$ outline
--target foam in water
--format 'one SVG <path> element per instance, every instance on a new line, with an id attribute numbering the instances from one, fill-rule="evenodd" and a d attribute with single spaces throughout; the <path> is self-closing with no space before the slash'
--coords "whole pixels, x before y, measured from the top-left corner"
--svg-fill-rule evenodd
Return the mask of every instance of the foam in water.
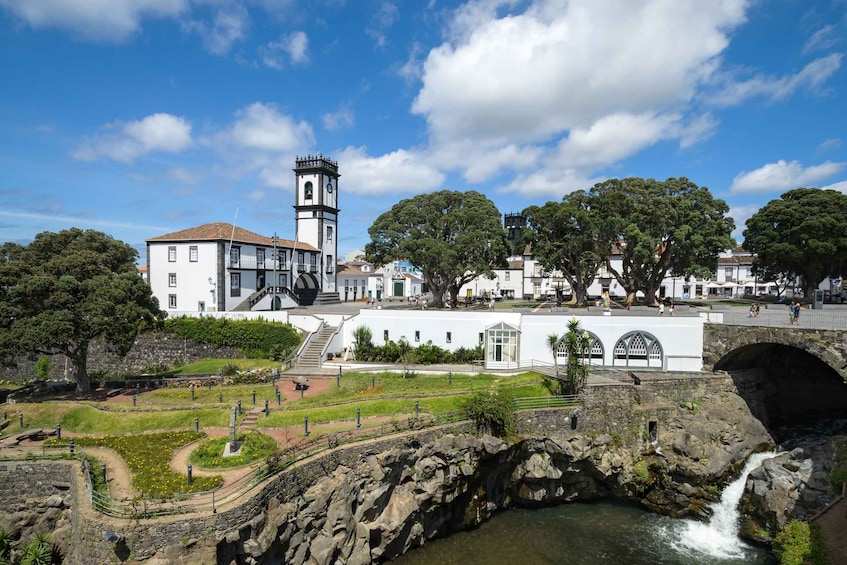
<path id="1" fill-rule="evenodd" d="M 671 544 L 674 548 L 683 553 L 695 552 L 719 559 L 739 559 L 744 557 L 745 550 L 749 548 L 738 536 L 739 528 L 739 519 L 738 504 L 743 493 L 747 477 L 751 471 L 761 465 L 763 461 L 778 456 L 773 452 L 753 454 L 747 461 L 739 477 L 725 488 L 719 501 L 710 505 L 712 516 L 708 523 L 686 520 L 680 524 L 682 530 L 678 532 L 679 539 Z"/>

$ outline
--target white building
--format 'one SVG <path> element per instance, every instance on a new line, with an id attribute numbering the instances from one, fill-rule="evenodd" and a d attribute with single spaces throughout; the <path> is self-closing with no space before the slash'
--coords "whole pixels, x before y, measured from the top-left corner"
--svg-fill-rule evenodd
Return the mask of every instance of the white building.
<path id="1" fill-rule="evenodd" d="M 461 347 L 472 349 L 482 344 L 485 367 L 491 369 L 527 369 L 538 363 L 552 364 L 553 358 L 547 347 L 547 336 L 553 333 L 563 335 L 574 316 L 570 315 L 455 310 L 423 311 L 418 310 L 364 309 L 357 315 L 345 321 L 332 347 L 340 349 L 354 345 L 353 333 L 358 326 L 367 326 L 371 331 L 375 345 L 404 339 L 414 346 L 429 343 L 451 351 Z M 703 325 L 704 319 L 699 316 L 678 316 L 674 317 L 585 315 L 576 317 L 582 329 L 588 332 L 591 339 L 589 356 L 591 365 L 626 368 L 646 368 L 679 371 L 698 371 L 702 369 Z M 557 356 L 561 359 L 566 355 L 561 351 Z"/>
<path id="2" fill-rule="evenodd" d="M 147 239 L 147 272 L 152 291 L 164 311 L 187 311 L 274 310 L 308 304 L 338 302 L 336 275 L 338 229 L 338 164 L 322 156 L 295 159 L 295 240 L 289 240 L 261 235 L 226 223 L 207 224 Z"/>

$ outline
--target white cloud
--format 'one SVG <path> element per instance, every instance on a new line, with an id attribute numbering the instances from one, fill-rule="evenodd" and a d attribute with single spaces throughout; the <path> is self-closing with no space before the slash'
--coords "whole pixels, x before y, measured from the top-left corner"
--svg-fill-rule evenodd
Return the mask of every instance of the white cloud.
<path id="1" fill-rule="evenodd" d="M 838 148 L 843 144 L 842 140 L 838 138 L 831 138 L 822 142 L 818 147 L 818 151 L 826 151 Z"/>
<path id="2" fill-rule="evenodd" d="M 775 163 L 770 163 L 750 172 L 743 172 L 735 177 L 730 190 L 734 192 L 780 192 L 796 188 L 813 186 L 821 180 L 828 178 L 844 169 L 847 163 L 841 162 L 826 162 L 820 165 L 805 167 L 798 161 L 787 162 L 782 159 Z"/>
<path id="3" fill-rule="evenodd" d="M 834 190 L 842 192 L 847 194 L 847 181 L 842 181 L 833 184 L 821 187 L 822 189 L 829 190 Z"/>
<path id="4" fill-rule="evenodd" d="M 33 28 L 57 28 L 66 30 L 83 39 L 95 41 L 116 42 L 125 40 L 139 31 L 142 19 L 146 17 L 178 17 L 188 9 L 188 0 L 0 0 L 0 6 L 10 11 Z"/>
<path id="5" fill-rule="evenodd" d="M 230 4 L 217 11 L 211 23 L 195 20 L 183 22 L 183 31 L 197 33 L 203 40 L 204 46 L 208 52 L 214 55 L 224 55 L 228 53 L 234 43 L 244 38 L 250 23 L 249 13 L 243 6 L 236 4 Z"/>
<path id="6" fill-rule="evenodd" d="M 293 65 L 303 65 L 308 63 L 310 59 L 308 50 L 309 46 L 308 37 L 305 32 L 297 31 L 290 34 L 283 36 L 277 41 L 272 41 L 259 49 L 264 64 L 269 67 L 281 70 L 284 66 L 284 56 L 287 56 Z"/>
<path id="7" fill-rule="evenodd" d="M 192 145 L 191 124 L 184 118 L 164 113 L 157 113 L 134 122 L 115 122 L 101 128 L 102 132 L 83 142 L 79 148 L 72 154 L 75 159 L 91 161 L 104 157 L 125 163 L 130 163 L 140 156 L 156 151 L 175 153 L 181 152 Z"/>
<path id="8" fill-rule="evenodd" d="M 422 88 L 413 104 L 413 112 L 425 116 L 434 141 L 461 138 L 498 140 L 508 138 L 513 142 L 541 142 L 574 128 L 587 128 L 608 115 L 662 113 L 691 101 L 700 83 L 714 71 L 715 61 L 728 44 L 728 33 L 743 22 L 746 3 L 741 0 L 726 0 L 719 2 L 666 2 L 659 0 L 640 2 L 605 0 L 537 0 L 523 13 L 496 18 L 497 8 L 517 6 L 518 2 L 472 2 L 459 11 L 450 41 L 431 51 L 424 64 Z"/>
<path id="9" fill-rule="evenodd" d="M 439 188 L 444 180 L 444 175 L 435 167 L 429 164 L 422 155 L 402 149 L 376 157 L 368 156 L 366 147 L 347 147 L 338 156 L 338 161 L 344 164 L 343 190 L 347 193 L 366 195 L 419 193 Z"/>
<path id="10" fill-rule="evenodd" d="M 529 198 L 535 199 L 545 197 L 559 200 L 565 195 L 578 190 L 586 190 L 605 179 L 601 177 L 588 177 L 579 170 L 571 168 L 561 168 L 550 166 L 535 173 L 529 174 L 519 174 L 508 184 L 497 189 L 498 192 L 512 192 L 521 194 Z"/>
<path id="11" fill-rule="evenodd" d="M 227 134 L 232 144 L 247 148 L 276 152 L 296 152 L 314 145 L 314 134 L 311 126 L 305 121 L 296 122 L 292 117 L 281 113 L 273 104 L 264 104 L 259 101 L 237 112 L 238 119 Z"/>
<path id="12" fill-rule="evenodd" d="M 321 118 L 323 123 L 324 128 L 331 131 L 340 129 L 351 128 L 354 124 L 354 118 L 352 112 L 347 108 L 342 107 L 335 112 L 323 114 Z"/>
<path id="13" fill-rule="evenodd" d="M 798 90 L 805 88 L 813 92 L 820 90 L 823 84 L 840 68 L 843 54 L 832 54 L 814 60 L 797 73 L 777 78 L 761 75 L 757 75 L 747 80 L 731 82 L 719 92 L 710 98 L 710 102 L 719 106 L 731 106 L 740 104 L 748 99 L 756 97 L 763 97 L 772 101 L 784 100 Z"/>
<path id="14" fill-rule="evenodd" d="M 731 235 L 740 243 L 743 243 L 743 232 L 746 228 L 746 221 L 754 215 L 762 206 L 758 204 L 749 204 L 745 205 L 734 205 L 730 207 L 729 216 L 732 217 L 735 223 L 735 228 Z"/>
<path id="15" fill-rule="evenodd" d="M 383 2 L 371 18 L 371 22 L 365 30 L 365 33 L 374 40 L 377 47 L 382 47 L 386 45 L 387 41 L 386 31 L 399 19 L 399 11 L 396 5 L 390 2 Z"/>
<path id="16" fill-rule="evenodd" d="M 556 159 L 568 168 L 586 168 L 590 169 L 617 162 L 637 152 L 667 136 L 671 125 L 677 121 L 678 117 L 674 115 L 630 114 L 611 114 L 601 118 L 588 128 L 573 128 L 568 137 L 560 142 Z"/>
<path id="17" fill-rule="evenodd" d="M 168 176 L 184 184 L 196 184 L 202 179 L 202 175 L 198 171 L 193 171 L 180 167 L 174 167 L 167 172 Z"/>
<path id="18" fill-rule="evenodd" d="M 822 50 L 830 48 L 834 46 L 838 43 L 837 33 L 832 33 L 836 30 L 833 25 L 825 25 L 825 26 L 813 33 L 809 38 L 804 46 L 803 51 L 805 53 L 816 50 Z"/>

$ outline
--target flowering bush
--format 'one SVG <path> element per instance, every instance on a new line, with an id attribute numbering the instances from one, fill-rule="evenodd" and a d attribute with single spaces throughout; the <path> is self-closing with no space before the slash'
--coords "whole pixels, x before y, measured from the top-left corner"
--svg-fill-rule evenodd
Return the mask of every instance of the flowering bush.
<path id="1" fill-rule="evenodd" d="M 172 471 L 169 466 L 169 462 L 175 450 L 193 441 L 205 437 L 206 433 L 196 433 L 192 431 L 162 432 L 161 433 L 112 436 L 84 437 L 74 438 L 76 445 L 108 447 L 116 451 L 125 461 L 132 475 L 132 485 L 141 495 L 156 498 L 167 498 L 176 494 L 207 491 L 222 486 L 223 478 L 219 476 L 205 477 L 194 477 L 190 486 L 186 475 Z"/>

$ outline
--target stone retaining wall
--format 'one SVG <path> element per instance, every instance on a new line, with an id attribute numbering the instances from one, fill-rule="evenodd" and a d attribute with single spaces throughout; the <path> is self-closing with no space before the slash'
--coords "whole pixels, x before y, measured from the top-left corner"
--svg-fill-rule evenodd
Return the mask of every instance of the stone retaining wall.
<path id="1" fill-rule="evenodd" d="M 108 351 L 103 342 L 95 341 L 90 346 L 87 367 L 89 374 L 102 370 L 111 375 L 138 375 L 157 365 L 162 365 L 171 368 L 180 363 L 185 364 L 209 358 L 243 358 L 244 356 L 236 347 L 217 347 L 207 344 L 196 343 L 190 340 L 169 338 L 162 334 L 144 334 L 139 336 L 130 352 L 123 358 Z M 16 367 L 0 367 L 0 380 L 17 381 L 21 379 L 32 379 L 35 375 L 35 359 L 20 358 Z M 60 380 L 71 375 L 72 367 L 63 355 L 54 355 L 50 357 L 54 364 L 49 376 L 52 380 Z"/>

